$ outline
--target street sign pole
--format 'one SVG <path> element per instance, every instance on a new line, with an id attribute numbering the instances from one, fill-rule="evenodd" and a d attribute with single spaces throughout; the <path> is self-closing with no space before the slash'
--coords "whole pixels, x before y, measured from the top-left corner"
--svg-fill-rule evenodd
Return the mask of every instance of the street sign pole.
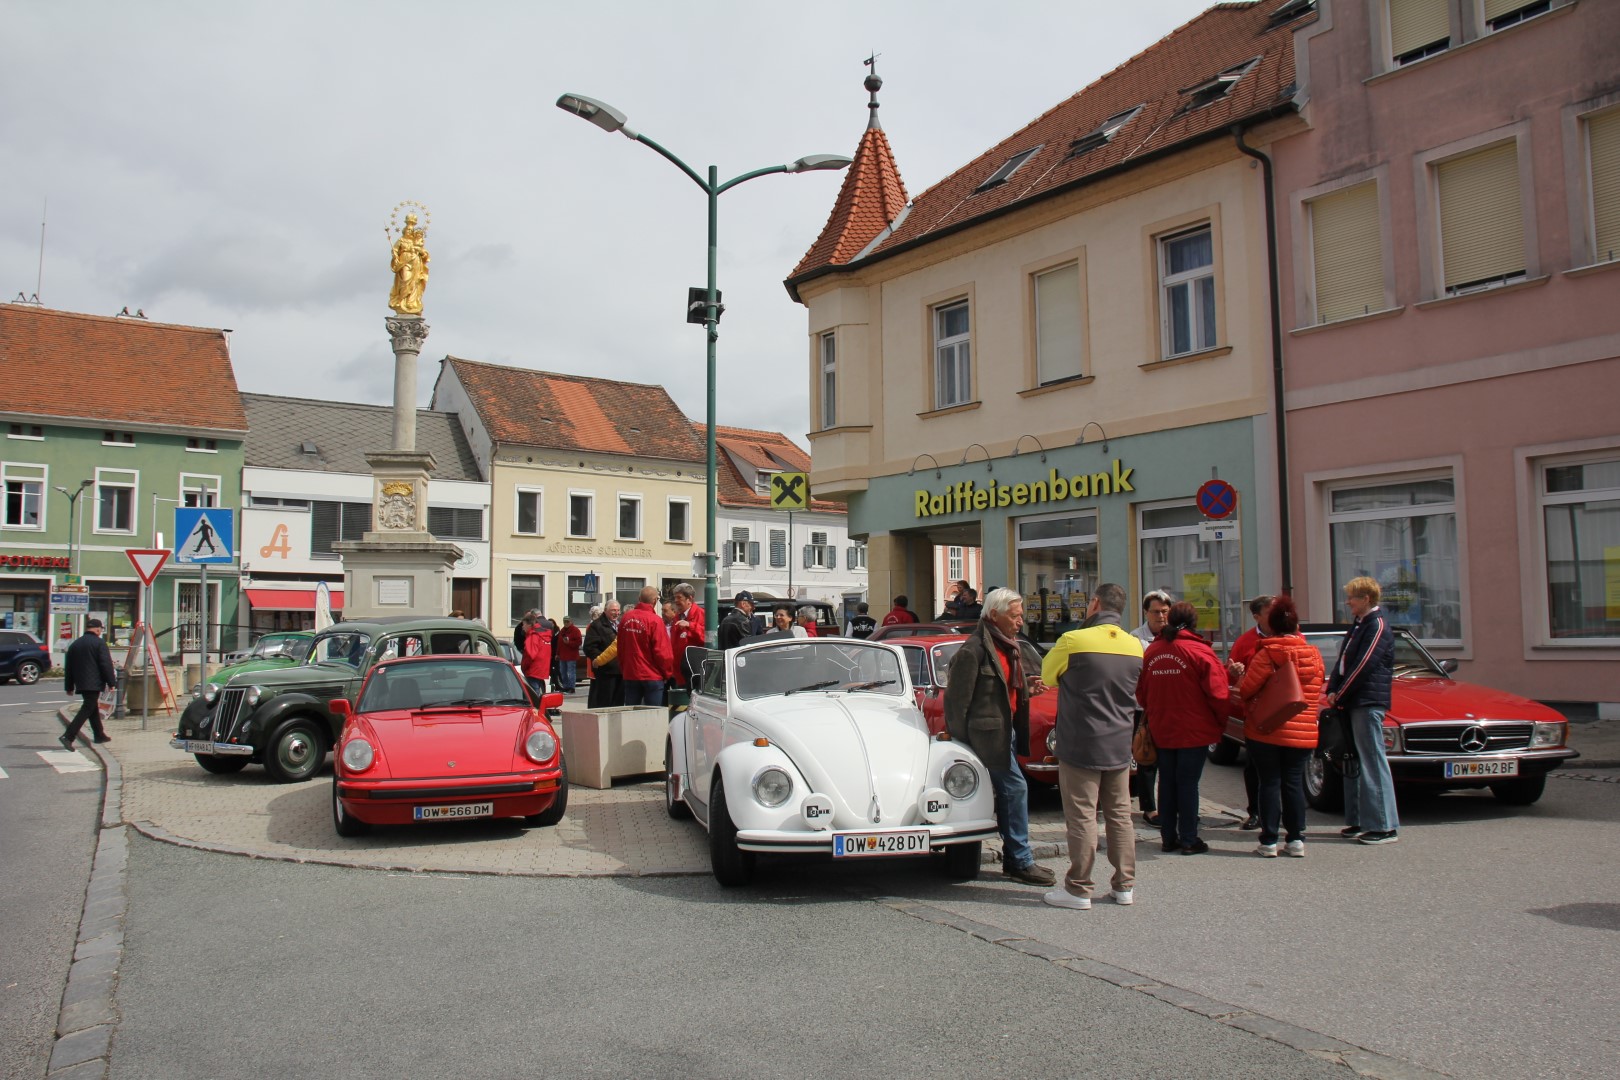
<path id="1" fill-rule="evenodd" d="M 1218 655 L 1228 655 L 1225 648 L 1225 623 L 1224 584 L 1222 551 L 1223 543 L 1218 537 L 1214 542 L 1217 621 L 1217 639 L 1216 650 Z M 1211 466 L 1211 481 L 1218 480 L 1218 467 Z"/>
<path id="2" fill-rule="evenodd" d="M 787 596 L 790 600 L 794 599 L 793 582 L 793 565 L 792 553 L 794 549 L 793 520 L 793 510 L 787 510 L 788 524 L 787 562 L 788 566 Z"/>

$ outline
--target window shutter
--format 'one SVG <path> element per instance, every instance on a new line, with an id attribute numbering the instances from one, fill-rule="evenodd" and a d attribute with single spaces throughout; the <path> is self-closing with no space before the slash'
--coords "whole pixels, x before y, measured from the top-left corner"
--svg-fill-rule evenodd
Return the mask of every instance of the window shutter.
<path id="1" fill-rule="evenodd" d="M 1392 56 L 1398 57 L 1427 45 L 1450 38 L 1449 6 L 1447 0 L 1389 0 L 1389 13 Z"/>
<path id="2" fill-rule="evenodd" d="M 856 567 L 856 547 L 852 545 L 846 549 L 846 570 L 854 570 Z"/>
<path id="3" fill-rule="evenodd" d="M 1516 141 L 1507 141 L 1439 164 L 1436 168 L 1439 188 L 1442 260 L 1445 287 L 1449 290 L 1525 271 L 1525 260 Z"/>
<path id="4" fill-rule="evenodd" d="M 1380 310 L 1384 307 L 1385 293 L 1377 183 L 1369 182 L 1310 201 L 1310 212 L 1315 272 L 1316 322 L 1322 323 Z"/>
<path id="5" fill-rule="evenodd" d="M 1036 317 L 1037 383 L 1042 384 L 1082 375 L 1079 272 L 1077 263 L 1039 274 L 1034 276 Z"/>
<path id="6" fill-rule="evenodd" d="M 1485 21 L 1488 23 L 1527 5 L 1530 0 L 1484 0 L 1483 7 Z"/>
<path id="7" fill-rule="evenodd" d="M 733 545 L 729 543 L 722 545 L 721 552 L 721 557 L 722 567 L 730 567 L 733 562 L 732 554 L 733 550 Z"/>
<path id="8" fill-rule="evenodd" d="M 752 566 L 760 566 L 761 546 L 759 542 L 750 541 L 748 545 L 748 550 L 749 564 Z"/>
<path id="9" fill-rule="evenodd" d="M 1610 261 L 1620 255 L 1620 107 L 1587 119 L 1593 216 L 1594 261 Z"/>
<path id="10" fill-rule="evenodd" d="M 333 555 L 333 542 L 339 539 L 340 524 L 339 526 L 340 504 L 326 501 L 314 501 L 311 505 L 311 552 L 315 555 Z"/>
<path id="11" fill-rule="evenodd" d="M 788 556 L 786 534 L 784 530 L 770 530 L 770 563 L 772 568 L 786 568 Z"/>
<path id="12" fill-rule="evenodd" d="M 803 568 L 808 569 L 813 566 L 813 553 L 814 549 L 812 545 L 805 545 L 803 549 Z"/>

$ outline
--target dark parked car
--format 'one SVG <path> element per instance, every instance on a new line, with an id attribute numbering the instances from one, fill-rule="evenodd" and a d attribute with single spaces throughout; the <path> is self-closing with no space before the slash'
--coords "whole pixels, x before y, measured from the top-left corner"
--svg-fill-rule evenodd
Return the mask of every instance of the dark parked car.
<path id="1" fill-rule="evenodd" d="M 49 647 L 29 632 L 18 630 L 0 630 L 0 683 L 14 679 L 21 684 L 34 684 L 52 665 Z"/>
<path id="2" fill-rule="evenodd" d="M 377 662 L 399 656 L 470 654 L 501 657 L 500 645 L 483 625 L 463 619 L 410 617 L 339 622 L 316 636 L 305 662 L 295 666 L 241 673 L 221 689 L 210 684 L 186 706 L 170 746 L 193 754 L 201 766 L 212 773 L 235 773 L 251 762 L 260 762 L 271 777 L 280 782 L 300 782 L 314 777 L 341 733 L 343 720 L 330 709 L 330 701 L 343 697 L 352 704 L 369 669 Z"/>
<path id="3" fill-rule="evenodd" d="M 796 615 L 800 608 L 809 607 L 815 610 L 817 636 L 843 636 L 844 630 L 837 618 L 832 605 L 823 601 L 803 600 L 793 600 L 756 594 L 754 618 L 757 633 L 770 631 L 775 608 L 786 607 Z M 718 617 L 721 622 L 734 610 L 734 604 L 727 598 L 718 605 Z"/>

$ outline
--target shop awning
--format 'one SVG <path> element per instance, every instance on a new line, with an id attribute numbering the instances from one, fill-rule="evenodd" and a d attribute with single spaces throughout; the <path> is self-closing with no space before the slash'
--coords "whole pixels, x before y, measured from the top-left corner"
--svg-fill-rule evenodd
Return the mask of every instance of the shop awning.
<path id="1" fill-rule="evenodd" d="M 249 588 L 243 590 L 251 606 L 257 610 L 298 611 L 313 611 L 315 607 L 315 589 L 277 589 Z M 333 589 L 330 593 L 331 608 L 335 611 L 342 611 L 345 596 L 341 590 Z"/>

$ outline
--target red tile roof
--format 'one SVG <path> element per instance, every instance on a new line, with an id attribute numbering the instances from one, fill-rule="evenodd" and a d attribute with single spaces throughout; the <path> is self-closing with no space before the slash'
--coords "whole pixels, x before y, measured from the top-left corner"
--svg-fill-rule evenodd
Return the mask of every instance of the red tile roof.
<path id="1" fill-rule="evenodd" d="M 493 441 L 549 449 L 572 450 L 669 460 L 702 462 L 706 456 L 703 444 L 692 436 L 690 423 L 662 386 L 544 372 L 447 357 L 446 364 L 453 370 Z"/>
<path id="2" fill-rule="evenodd" d="M 1293 33 L 1305 19 L 1273 23 L 1272 16 L 1283 0 L 1262 0 L 1256 3 L 1224 3 L 1215 6 L 1032 121 L 917 197 L 900 225 L 865 257 L 872 260 L 1066 189 L 1167 150 L 1225 134 L 1231 125 L 1291 108 L 1295 79 Z M 795 298 L 800 281 L 832 271 L 850 260 L 849 245 L 826 244 L 831 222 L 785 284 Z M 1257 58 L 1258 62 L 1215 101 L 1195 108 L 1192 90 L 1231 68 Z M 1115 116 L 1142 106 L 1108 141 L 1072 156 L 1071 146 Z M 1015 155 L 1038 147 L 1038 151 L 1000 184 L 981 191 L 976 189 Z M 877 206 L 844 207 L 848 181 L 833 214 L 873 221 L 883 210 Z"/>
<path id="3" fill-rule="evenodd" d="M 907 203 L 908 198 L 885 133 L 878 127 L 869 127 L 860 141 L 828 220 L 818 238 L 793 272 L 793 276 L 822 265 L 847 263 L 855 258 L 876 237 L 895 220 Z"/>
<path id="4" fill-rule="evenodd" d="M 234 375 L 224 331 L 122 318 L 87 315 L 18 304 L 0 304 L 0 378 L 6 388 L 0 412 L 103 424 L 132 424 L 245 433 L 248 425 Z"/>
<path id="5" fill-rule="evenodd" d="M 769 496 L 759 495 L 745 479 L 733 458 L 741 459 L 754 468 L 767 471 L 810 472 L 811 460 L 807 453 L 781 433 L 717 425 L 716 436 L 718 465 L 717 500 L 723 506 L 762 508 L 769 507 Z M 811 499 L 811 510 L 824 512 L 848 513 L 844 503 Z M 702 423 L 692 422 L 693 429 L 700 442 L 706 438 L 706 428 Z"/>

